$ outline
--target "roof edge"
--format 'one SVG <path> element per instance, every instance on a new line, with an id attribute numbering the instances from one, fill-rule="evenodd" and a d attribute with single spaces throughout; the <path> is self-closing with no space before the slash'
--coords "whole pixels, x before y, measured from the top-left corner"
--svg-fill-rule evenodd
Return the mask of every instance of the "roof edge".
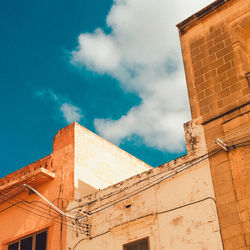
<path id="1" fill-rule="evenodd" d="M 185 33 L 185 28 L 196 21 L 207 15 L 219 7 L 232 0 L 216 0 L 216 1 L 210 4 L 194 14 L 189 17 L 176 25 L 178 29 L 179 29 L 182 34 Z"/>

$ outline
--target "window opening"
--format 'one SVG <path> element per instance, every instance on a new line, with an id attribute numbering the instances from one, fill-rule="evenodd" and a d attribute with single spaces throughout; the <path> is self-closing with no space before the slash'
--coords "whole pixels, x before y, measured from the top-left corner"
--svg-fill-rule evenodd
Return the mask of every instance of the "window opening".
<path id="1" fill-rule="evenodd" d="M 145 238 L 143 239 L 142 239 L 126 244 L 123 246 L 123 250 L 149 250 L 149 238 Z"/>
<path id="2" fill-rule="evenodd" d="M 19 246 L 18 242 L 13 244 L 12 244 L 8 246 L 8 250 L 18 250 L 18 244 Z"/>
<path id="3" fill-rule="evenodd" d="M 32 236 L 21 240 L 21 245 L 20 249 L 23 250 L 32 250 L 32 246 L 33 238 Z"/>
<path id="4" fill-rule="evenodd" d="M 47 231 L 43 231 L 29 236 L 24 238 L 22 238 L 15 242 L 8 245 L 8 250 L 46 250 L 47 240 Z"/>

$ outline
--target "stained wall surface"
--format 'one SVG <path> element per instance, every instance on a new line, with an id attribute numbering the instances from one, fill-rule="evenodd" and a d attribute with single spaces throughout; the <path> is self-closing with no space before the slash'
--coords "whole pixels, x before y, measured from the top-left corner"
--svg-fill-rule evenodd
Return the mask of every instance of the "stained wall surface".
<path id="1" fill-rule="evenodd" d="M 204 146 L 204 138 L 202 126 L 197 126 L 194 121 L 185 125 L 185 129 L 186 139 L 189 144 L 189 150 L 188 154 L 173 161 L 130 178 L 117 184 L 70 203 L 67 209 L 69 210 L 71 214 L 77 216 L 85 212 L 89 212 L 89 217 L 82 217 L 82 221 L 75 228 L 67 231 L 67 248 L 72 250 L 75 249 L 97 249 L 122 250 L 124 244 L 145 238 L 149 239 L 150 249 L 198 249 L 222 249 L 222 243 L 216 208 L 216 204 L 212 182 L 209 164 Z M 87 224 L 89 228 L 89 236 L 85 231 L 81 231 Z"/>

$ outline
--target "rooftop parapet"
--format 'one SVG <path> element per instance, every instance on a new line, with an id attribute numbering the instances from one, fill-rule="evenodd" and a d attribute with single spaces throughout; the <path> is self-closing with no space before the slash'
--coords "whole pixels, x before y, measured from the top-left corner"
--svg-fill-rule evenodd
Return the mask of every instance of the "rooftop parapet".
<path id="1" fill-rule="evenodd" d="M 48 181 L 52 179 L 54 179 L 55 175 L 52 171 L 52 155 L 49 155 L 45 157 L 22 168 L 0 179 L 0 203 L 7 200 L 13 196 L 23 191 L 22 186 L 24 183 L 29 184 L 33 186 L 36 186 Z"/>
<path id="2" fill-rule="evenodd" d="M 216 0 L 216 1 L 207 6 L 194 14 L 188 18 L 184 20 L 178 24 L 176 25 L 183 35 L 188 28 L 188 27 L 198 20 L 207 15 L 216 9 L 225 4 L 225 3 L 231 1 L 229 0 Z"/>

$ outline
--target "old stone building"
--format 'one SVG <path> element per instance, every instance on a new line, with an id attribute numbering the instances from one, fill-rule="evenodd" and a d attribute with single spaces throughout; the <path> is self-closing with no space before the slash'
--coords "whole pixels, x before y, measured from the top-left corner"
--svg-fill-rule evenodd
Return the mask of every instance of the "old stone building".
<path id="1" fill-rule="evenodd" d="M 226 150 L 210 159 L 209 160 L 223 240 L 225 249 L 249 249 L 250 245 L 250 195 L 250 179 L 249 137 L 250 124 L 249 120 L 250 98 L 250 84 L 249 80 L 250 62 L 250 2 L 243 0 L 220 1 L 215 2 L 178 25 L 184 62 L 192 116 L 203 128 L 208 152 L 212 151 L 216 146 L 212 143 L 219 137 L 226 145 Z"/>
<path id="2" fill-rule="evenodd" d="M 77 214 L 80 208 L 89 212 L 89 216 L 83 216 L 84 221 L 90 228 L 85 236 L 80 236 L 68 231 L 67 246 L 71 249 L 161 249 L 224 249 L 229 250 L 234 249 L 245 250 L 250 249 L 250 156 L 249 152 L 250 126 L 249 114 L 250 100 L 250 84 L 249 80 L 250 62 L 250 2 L 243 0 L 217 0 L 208 6 L 177 25 L 179 31 L 189 97 L 192 116 L 192 122 L 186 124 L 185 131 L 188 154 L 174 161 L 131 178 L 117 185 L 109 187 L 97 193 L 71 203 L 68 207 L 73 214 Z"/>
<path id="3" fill-rule="evenodd" d="M 0 248 L 4 250 L 55 250 L 59 249 L 76 250 L 97 250 L 101 249 L 116 250 L 158 250 L 162 249 L 181 250 L 246 250 L 250 249 L 250 72 L 250 2 L 246 0 L 218 0 L 177 25 L 179 32 L 191 109 L 192 120 L 184 125 L 187 154 L 175 160 L 155 168 L 151 167 L 79 125 L 74 123 L 59 131 L 54 140 L 52 154 L 26 167 L 0 179 Z M 10 217 L 15 223 L 10 224 Z"/>
<path id="4" fill-rule="evenodd" d="M 93 249 L 125 250 L 130 249 L 154 250 L 161 249 L 222 249 L 221 233 L 217 214 L 216 205 L 208 158 L 202 126 L 190 122 L 185 125 L 186 142 L 189 147 L 188 154 L 168 163 L 135 176 L 95 193 L 69 203 L 67 210 L 73 217 L 78 218 L 78 224 L 73 220 L 68 220 L 67 241 L 67 250 L 84 249 L 88 250 Z M 87 226 L 88 230 L 80 230 Z"/>

